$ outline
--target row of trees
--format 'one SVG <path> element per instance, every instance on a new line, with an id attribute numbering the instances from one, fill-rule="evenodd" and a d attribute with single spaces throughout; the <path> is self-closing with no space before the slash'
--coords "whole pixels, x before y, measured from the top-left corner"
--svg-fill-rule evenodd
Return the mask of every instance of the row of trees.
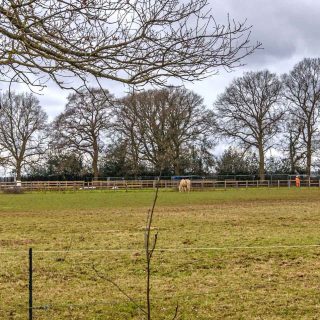
<path id="1" fill-rule="evenodd" d="M 205 172 L 205 163 L 209 168 L 211 159 L 210 149 L 213 147 L 212 112 L 206 109 L 200 96 L 186 89 L 173 87 L 159 90 L 151 90 L 130 95 L 121 99 L 115 99 L 107 90 L 97 89 L 83 89 L 77 93 L 70 94 L 64 111 L 48 124 L 46 113 L 41 108 L 37 99 L 31 94 L 4 93 L 0 98 L 2 110 L 1 116 L 0 141 L 2 164 L 15 168 L 17 179 L 21 179 L 23 167 L 28 168 L 29 173 L 46 176 L 61 174 L 69 176 L 87 173 L 88 163 L 94 178 L 104 174 L 138 175 L 142 173 L 162 171 L 171 174 L 172 171 L 179 174 L 186 170 Z"/>
<path id="2" fill-rule="evenodd" d="M 291 72 L 280 77 L 268 71 L 250 72 L 234 80 L 217 99 L 213 108 L 206 108 L 201 97 L 192 91 L 179 87 L 175 87 L 137 92 L 117 100 L 111 93 L 103 89 L 83 89 L 69 95 L 65 110 L 50 123 L 35 96 L 31 94 L 18 94 L 7 92 L 1 95 L 0 100 L 2 111 L 0 117 L 0 151 L 2 165 L 13 167 L 16 171 L 17 179 L 20 179 L 24 167 L 29 174 L 47 176 L 57 175 L 69 177 L 90 172 L 94 178 L 100 176 L 156 174 L 160 172 L 179 175 L 184 173 L 207 174 L 215 169 L 220 173 L 257 173 L 263 180 L 266 168 L 266 155 L 268 150 L 275 149 L 281 152 L 282 159 L 269 159 L 267 165 L 275 171 L 284 170 L 291 173 L 302 172 L 310 173 L 319 137 L 320 59 L 305 59 L 294 67 Z M 237 148 L 226 150 L 222 156 L 217 158 L 212 154 L 214 145 L 222 138 L 226 139 L 224 143 L 231 144 Z"/>
<path id="3" fill-rule="evenodd" d="M 272 148 L 280 151 L 287 160 L 291 173 L 304 171 L 310 176 L 312 168 L 312 160 L 319 142 L 320 82 L 320 58 L 312 59 L 303 60 L 294 66 L 292 71 L 279 77 L 269 71 L 253 72 L 246 73 L 243 77 L 235 79 L 225 91 L 219 96 L 215 105 L 215 124 L 219 135 L 233 140 L 245 149 L 253 149 L 258 153 L 259 161 L 259 177 L 264 180 L 265 162 L 266 152 Z"/>

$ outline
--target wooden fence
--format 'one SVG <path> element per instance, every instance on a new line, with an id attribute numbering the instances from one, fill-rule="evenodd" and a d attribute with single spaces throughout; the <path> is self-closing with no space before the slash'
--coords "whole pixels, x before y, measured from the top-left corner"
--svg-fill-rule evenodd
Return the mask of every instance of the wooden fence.
<path id="1" fill-rule="evenodd" d="M 117 180 L 115 181 L 94 181 L 90 182 L 78 181 L 23 181 L 21 184 L 21 188 L 26 191 L 58 191 L 67 190 L 74 191 L 79 190 L 106 189 L 115 190 L 150 189 L 155 189 L 157 182 L 156 180 Z M 214 180 L 192 180 L 191 188 L 192 190 L 221 189 L 244 188 L 257 188 L 262 187 L 269 188 L 271 187 L 276 188 L 285 187 L 290 188 L 295 186 L 295 180 L 245 180 L 241 181 L 229 180 L 220 181 Z M 160 180 L 159 185 L 160 188 L 174 189 L 178 188 L 179 181 L 173 180 Z M 301 187 L 320 187 L 320 180 L 309 179 L 311 180 L 301 180 Z M 10 190 L 16 187 L 15 182 L 0 182 L 0 191 Z"/>

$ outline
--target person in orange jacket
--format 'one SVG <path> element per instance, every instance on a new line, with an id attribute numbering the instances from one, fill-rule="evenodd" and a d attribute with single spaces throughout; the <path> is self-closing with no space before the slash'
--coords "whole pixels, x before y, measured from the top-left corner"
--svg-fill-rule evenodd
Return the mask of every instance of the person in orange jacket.
<path id="1" fill-rule="evenodd" d="M 296 187 L 300 187 L 300 180 L 299 176 L 296 176 L 295 180 L 296 186 Z"/>

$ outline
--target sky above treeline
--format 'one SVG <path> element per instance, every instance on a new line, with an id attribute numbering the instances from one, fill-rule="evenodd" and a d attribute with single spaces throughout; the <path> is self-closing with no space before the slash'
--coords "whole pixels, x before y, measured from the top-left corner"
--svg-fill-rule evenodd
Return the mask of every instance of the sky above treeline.
<path id="1" fill-rule="evenodd" d="M 186 87 L 194 91 L 202 96 L 207 107 L 212 107 L 217 95 L 223 92 L 233 78 L 241 76 L 246 71 L 255 71 L 267 69 L 278 74 L 289 72 L 295 64 L 305 57 L 320 57 L 320 1 L 315 0 L 210 0 L 213 16 L 220 25 L 226 23 L 228 15 L 237 22 L 247 20 L 247 25 L 252 25 L 251 40 L 253 44 L 258 41 L 262 43 L 262 48 L 243 60 L 244 66 L 238 68 L 232 72 L 228 72 L 223 69 L 219 70 L 219 74 L 202 81 L 194 83 L 185 83 Z M 66 98 L 69 92 L 61 89 L 52 83 L 39 95 L 39 100 L 51 119 L 63 111 L 66 102 Z M 110 81 L 104 81 L 103 86 L 118 97 L 123 96 L 127 89 L 124 85 Z M 5 90 L 5 84 L 1 84 L 1 88 Z M 22 86 L 16 89 L 21 90 Z"/>

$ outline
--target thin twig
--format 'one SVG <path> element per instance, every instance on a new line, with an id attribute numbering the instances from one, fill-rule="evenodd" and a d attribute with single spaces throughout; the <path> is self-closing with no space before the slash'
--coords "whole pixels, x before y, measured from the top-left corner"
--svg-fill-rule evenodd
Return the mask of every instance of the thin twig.
<path id="1" fill-rule="evenodd" d="M 173 318 L 171 319 L 174 320 L 177 318 L 179 305 L 178 306 L 178 302 L 175 309 L 175 313 Z"/>
<path id="2" fill-rule="evenodd" d="M 93 264 L 92 266 L 93 270 L 96 272 L 97 276 L 106 281 L 110 283 L 118 289 L 124 296 L 128 298 L 130 302 L 134 304 L 137 308 L 145 314 L 147 315 L 147 311 L 142 308 L 137 302 L 122 289 L 117 283 L 110 279 L 111 278 L 106 277 L 99 272 Z"/>
<path id="3" fill-rule="evenodd" d="M 148 211 L 146 226 L 145 235 L 145 243 L 146 265 L 147 276 L 146 291 L 147 313 L 147 320 L 151 320 L 151 265 L 151 261 L 153 253 L 155 250 L 158 237 L 158 233 L 154 234 L 154 239 L 152 244 L 150 243 L 151 231 L 152 222 L 155 208 L 158 197 L 159 192 L 160 180 L 162 173 L 161 171 L 160 173 L 157 180 L 156 189 L 154 197 L 151 208 Z"/>

